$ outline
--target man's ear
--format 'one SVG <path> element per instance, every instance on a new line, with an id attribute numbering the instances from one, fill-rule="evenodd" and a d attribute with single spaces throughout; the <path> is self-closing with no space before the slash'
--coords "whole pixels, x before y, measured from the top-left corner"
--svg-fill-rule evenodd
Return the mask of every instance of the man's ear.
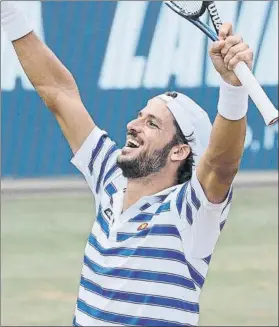
<path id="1" fill-rule="evenodd" d="M 171 161 L 182 161 L 186 159 L 190 153 L 190 149 L 189 145 L 185 144 L 180 144 L 176 146 L 172 149 L 170 160 L 171 158 Z"/>

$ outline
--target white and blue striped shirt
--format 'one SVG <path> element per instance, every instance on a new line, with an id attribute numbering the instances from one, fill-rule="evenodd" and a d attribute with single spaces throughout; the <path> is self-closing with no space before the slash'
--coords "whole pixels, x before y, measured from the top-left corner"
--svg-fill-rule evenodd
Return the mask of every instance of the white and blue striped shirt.
<path id="1" fill-rule="evenodd" d="M 194 172 L 191 181 L 164 190 L 151 196 L 145 196 L 122 213 L 123 194 L 128 182 L 115 162 L 120 150 L 105 132 L 95 127 L 71 162 L 81 171 L 94 195 L 96 207 L 96 219 L 86 245 L 78 297 L 73 324 L 79 326 L 197 326 L 199 316 L 199 296 L 205 280 L 212 253 L 229 211 L 232 195 L 231 189 L 226 200 L 221 204 L 211 204 L 206 198 Z"/>

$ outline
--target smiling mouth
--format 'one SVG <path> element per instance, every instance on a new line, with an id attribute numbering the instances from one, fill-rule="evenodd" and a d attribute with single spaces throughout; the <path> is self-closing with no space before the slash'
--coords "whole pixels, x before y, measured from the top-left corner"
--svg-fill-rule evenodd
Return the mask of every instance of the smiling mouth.
<path id="1" fill-rule="evenodd" d="M 141 144 L 137 141 L 132 139 L 128 139 L 125 145 L 125 147 L 130 148 L 139 148 Z"/>

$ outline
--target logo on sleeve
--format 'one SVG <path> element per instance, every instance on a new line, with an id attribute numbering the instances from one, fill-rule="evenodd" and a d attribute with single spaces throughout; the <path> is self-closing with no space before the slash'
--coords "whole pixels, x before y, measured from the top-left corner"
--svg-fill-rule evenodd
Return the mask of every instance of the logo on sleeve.
<path id="1" fill-rule="evenodd" d="M 104 211 L 109 220 L 111 220 L 113 216 L 113 213 L 111 209 L 109 208 L 108 208 L 105 210 Z"/>
<path id="2" fill-rule="evenodd" d="M 138 227 L 137 231 L 141 231 L 147 228 L 148 227 L 148 223 L 144 223 L 142 224 Z"/>

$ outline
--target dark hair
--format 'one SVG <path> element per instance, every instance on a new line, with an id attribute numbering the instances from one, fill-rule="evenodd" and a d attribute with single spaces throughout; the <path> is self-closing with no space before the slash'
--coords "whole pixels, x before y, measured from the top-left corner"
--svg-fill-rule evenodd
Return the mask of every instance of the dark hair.
<path id="1" fill-rule="evenodd" d="M 174 136 L 174 144 L 178 145 L 179 144 L 186 144 L 190 146 L 190 152 L 187 158 L 183 161 L 178 169 L 177 176 L 177 180 L 178 184 L 181 184 L 191 179 L 193 170 L 194 162 L 194 154 L 190 145 L 191 142 L 194 142 L 193 134 L 190 135 L 186 137 L 183 133 L 180 127 L 175 119 L 173 119 L 174 124 L 176 131 L 176 132 Z M 166 95 L 176 99 L 178 93 L 174 92 L 166 92 Z"/>

